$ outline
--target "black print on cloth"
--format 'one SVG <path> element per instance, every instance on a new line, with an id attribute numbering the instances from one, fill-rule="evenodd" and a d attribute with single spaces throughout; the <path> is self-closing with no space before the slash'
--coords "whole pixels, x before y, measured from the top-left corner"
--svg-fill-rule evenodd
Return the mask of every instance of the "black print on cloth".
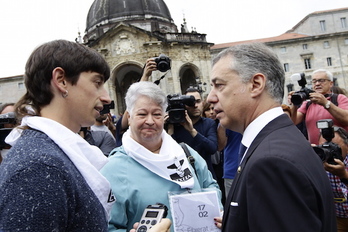
<path id="1" fill-rule="evenodd" d="M 113 202 L 116 200 L 114 195 L 113 194 L 111 190 L 110 191 L 108 198 L 108 203 Z"/>
<path id="2" fill-rule="evenodd" d="M 171 165 L 166 168 L 171 169 L 175 169 L 176 173 L 171 174 L 170 177 L 171 179 L 175 181 L 182 182 L 186 181 L 192 178 L 192 174 L 189 169 L 190 168 L 187 168 L 183 170 L 182 163 L 183 165 L 184 161 L 183 159 L 179 161 L 177 160 L 174 161 L 174 164 Z"/>

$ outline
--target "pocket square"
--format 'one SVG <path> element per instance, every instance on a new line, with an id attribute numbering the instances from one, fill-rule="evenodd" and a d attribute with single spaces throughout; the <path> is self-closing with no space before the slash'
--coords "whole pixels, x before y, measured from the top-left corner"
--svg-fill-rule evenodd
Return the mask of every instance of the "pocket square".
<path id="1" fill-rule="evenodd" d="M 234 206 L 238 206 L 238 203 L 236 202 L 231 202 L 231 204 L 229 205 Z"/>

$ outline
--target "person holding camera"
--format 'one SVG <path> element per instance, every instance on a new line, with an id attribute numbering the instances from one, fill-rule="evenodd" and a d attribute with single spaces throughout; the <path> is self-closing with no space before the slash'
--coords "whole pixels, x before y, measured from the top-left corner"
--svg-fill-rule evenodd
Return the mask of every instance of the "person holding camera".
<path id="1" fill-rule="evenodd" d="M 0 106 L 0 114 L 9 114 L 7 113 L 15 112 L 15 106 L 14 108 L 15 103 L 5 103 L 1 105 Z M 13 120 L 9 120 L 14 122 L 12 123 L 6 123 L 1 125 L 3 129 L 4 128 L 14 128 L 16 126 L 16 122 L 15 118 Z"/>
<path id="2" fill-rule="evenodd" d="M 245 231 L 252 232 L 287 231 L 336 232 L 336 223 L 332 190 L 321 161 L 308 142 L 286 114 L 282 110 L 281 105 L 283 100 L 285 76 L 284 69 L 277 56 L 271 48 L 261 43 L 238 44 L 222 51 L 214 58 L 211 77 L 212 88 L 208 96 L 207 101 L 213 104 L 217 117 L 225 128 L 238 132 L 243 135 L 239 154 L 240 162 L 225 205 L 222 223 L 220 218 L 215 219 L 218 227 L 222 227 L 222 232 L 234 232 Z"/>
<path id="3" fill-rule="evenodd" d="M 330 156 L 334 155 L 335 156 L 329 159 L 334 162 L 324 162 L 324 167 L 331 183 L 332 189 L 334 196 L 334 200 L 336 208 L 337 226 L 337 231 L 342 232 L 348 232 L 348 195 L 347 197 L 348 189 L 348 155 L 347 157 L 348 149 L 348 132 L 343 128 L 334 126 L 334 136 L 331 141 L 332 143 L 337 144 L 340 148 L 341 156 L 343 160 L 335 157 L 338 155 L 330 154 L 326 154 Z M 319 144 L 322 145 L 327 143 L 327 139 L 320 135 Z M 328 152 L 332 151 L 331 148 Z"/>
<path id="4" fill-rule="evenodd" d="M 169 122 L 170 118 L 168 117 L 166 120 L 167 131 L 170 136 L 179 143 L 183 142 L 186 143 L 199 153 L 203 158 L 206 162 L 209 170 L 212 174 L 216 180 L 216 177 L 212 163 L 211 156 L 218 150 L 217 143 L 217 135 L 216 124 L 214 120 L 210 118 L 202 117 L 203 109 L 203 102 L 202 97 L 200 93 L 197 89 L 193 88 L 188 88 L 185 93 L 185 96 L 193 96 L 195 100 L 193 105 L 191 106 L 185 104 L 185 108 L 186 110 L 184 120 L 183 122 L 173 124 Z"/>
<path id="5" fill-rule="evenodd" d="M 0 124 L 0 139 L 1 137 L 0 146 L 0 164 L 2 161 L 6 156 L 8 152 L 11 147 L 10 145 L 5 143 L 5 137 L 7 136 L 11 129 L 15 127 L 16 125 L 15 113 L 14 115 L 13 113 L 13 118 L 10 118 L 5 121 L 11 121 L 11 123 L 6 123 Z M 0 114 L 3 115 L 10 113 L 15 111 L 14 103 L 5 103 L 1 105 L 0 106 Z"/>
<path id="6" fill-rule="evenodd" d="M 115 139 L 115 138 L 107 132 L 102 130 L 93 130 L 92 131 L 90 127 L 82 127 L 79 132 L 79 135 L 83 138 L 91 145 L 93 145 L 99 148 L 103 153 L 107 158 L 109 154 L 116 146 Z"/>
<path id="7" fill-rule="evenodd" d="M 342 127 L 348 130 L 348 99 L 345 95 L 332 93 L 331 88 L 333 85 L 333 77 L 332 73 L 324 69 L 317 69 L 312 74 L 312 83 L 314 92 L 308 93 L 310 101 L 303 101 L 301 105 L 292 104 L 291 97 L 294 93 L 294 92 L 289 93 L 290 98 L 292 119 L 296 126 L 304 120 L 307 129 L 308 139 L 311 144 L 318 144 L 319 138 L 319 131 L 316 126 L 316 122 L 321 119 L 333 119 L 335 125 Z"/>
<path id="8" fill-rule="evenodd" d="M 106 132 L 111 135 L 115 142 L 116 144 L 115 133 L 116 128 L 112 120 L 112 118 L 110 112 L 108 113 L 102 114 L 98 117 L 96 118 L 96 122 L 90 128 L 91 131 L 102 131 Z"/>
<path id="9" fill-rule="evenodd" d="M 129 129 L 123 134 L 122 141 L 122 146 L 116 148 L 109 154 L 109 162 L 103 168 L 101 172 L 110 182 L 114 193 L 117 200 L 112 209 L 111 216 L 109 223 L 109 231 L 129 231 L 132 227 L 134 223 L 140 220 L 144 209 L 149 205 L 157 203 L 161 203 L 169 207 L 168 192 L 174 192 L 189 189 L 195 191 L 204 188 L 212 188 L 216 190 L 220 200 L 221 198 L 221 192 L 216 182 L 213 178 L 207 167 L 205 162 L 199 154 L 190 147 L 187 146 L 189 152 L 195 160 L 194 167 L 189 162 L 185 152 L 182 148 L 172 137 L 168 135 L 164 129 L 164 122 L 165 112 L 167 105 L 167 98 L 165 94 L 158 85 L 147 81 L 141 81 L 131 85 L 126 94 L 125 98 L 128 116 Z M 170 210 L 167 218 L 172 219 Z"/>

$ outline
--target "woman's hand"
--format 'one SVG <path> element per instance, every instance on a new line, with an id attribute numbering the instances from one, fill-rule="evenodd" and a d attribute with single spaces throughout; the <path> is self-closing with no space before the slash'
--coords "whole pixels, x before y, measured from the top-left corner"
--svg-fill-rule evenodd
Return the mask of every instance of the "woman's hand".
<path id="1" fill-rule="evenodd" d="M 222 217 L 215 217 L 214 219 L 216 227 L 218 227 L 220 230 L 222 227 Z"/>
<path id="2" fill-rule="evenodd" d="M 163 218 L 160 222 L 151 228 L 148 232 L 168 232 L 170 231 L 171 221 L 171 220 L 167 218 Z M 136 230 L 139 225 L 139 223 L 135 223 L 133 226 L 133 229 L 130 230 L 130 232 L 136 232 Z"/>

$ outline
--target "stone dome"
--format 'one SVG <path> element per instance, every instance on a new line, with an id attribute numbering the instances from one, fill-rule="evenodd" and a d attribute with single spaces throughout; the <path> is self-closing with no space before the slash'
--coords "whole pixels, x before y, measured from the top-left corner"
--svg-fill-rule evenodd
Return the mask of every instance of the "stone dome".
<path id="1" fill-rule="evenodd" d="M 146 20 L 148 21 L 155 20 L 165 22 L 168 24 L 174 24 L 174 23 L 169 10 L 167 6 L 163 0 L 95 0 L 90 8 L 87 18 L 86 27 L 86 31 L 87 33 L 101 25 L 109 25 L 109 26 L 118 22 L 127 22 L 142 21 Z"/>

